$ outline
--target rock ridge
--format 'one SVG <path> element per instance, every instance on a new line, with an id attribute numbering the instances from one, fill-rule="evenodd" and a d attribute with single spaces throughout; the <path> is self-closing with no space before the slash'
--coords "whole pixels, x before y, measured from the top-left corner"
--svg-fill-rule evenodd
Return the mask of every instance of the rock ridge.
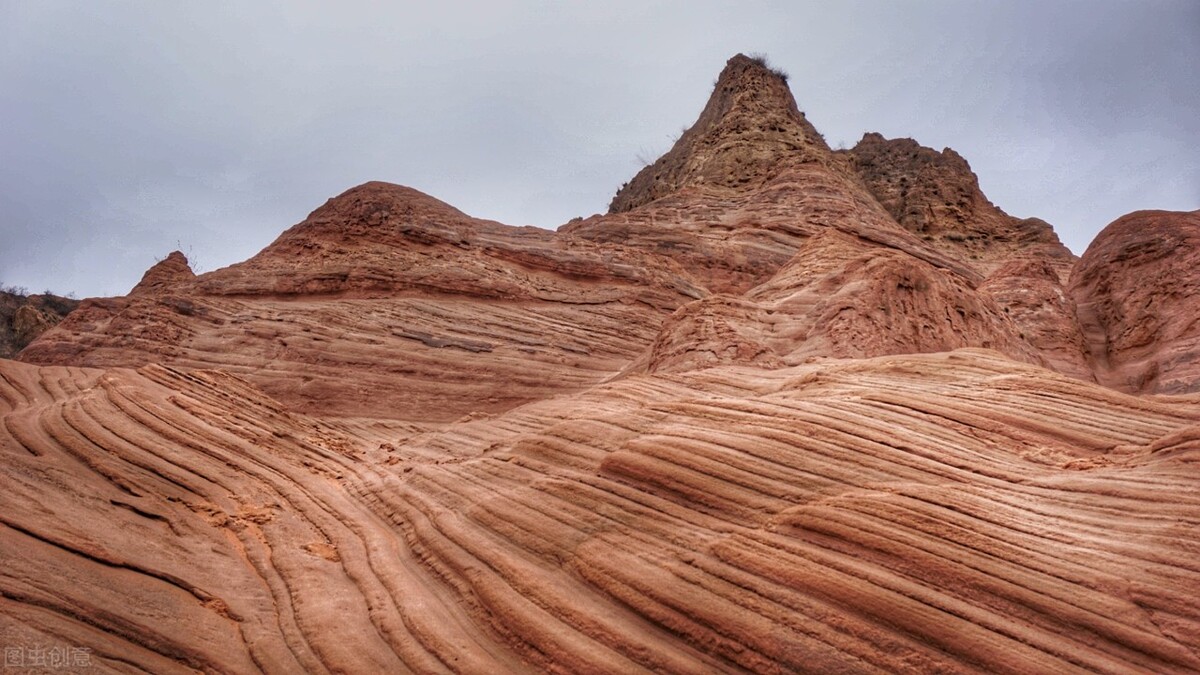
<path id="1" fill-rule="evenodd" d="M 735 189 L 759 187 L 790 163 L 826 160 L 828 148 L 823 139 L 799 109 L 782 73 L 769 67 L 764 59 L 737 54 L 729 60 L 717 80 L 710 98 L 696 122 L 683 133 L 667 153 L 643 169 L 616 193 L 610 205 L 609 214 L 623 213 L 690 186 L 700 186 Z"/>

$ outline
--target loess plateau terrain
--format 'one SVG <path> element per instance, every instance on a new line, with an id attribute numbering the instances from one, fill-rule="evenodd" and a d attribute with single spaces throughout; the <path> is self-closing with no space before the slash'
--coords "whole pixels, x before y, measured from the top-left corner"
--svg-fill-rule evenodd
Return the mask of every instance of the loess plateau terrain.
<path id="1" fill-rule="evenodd" d="M 607 214 L 575 220 L 554 231 L 482 221 L 411 188 L 373 181 L 334 197 L 250 260 L 197 276 L 179 252 L 154 265 L 126 297 L 86 299 L 0 369 L 0 645 L 60 645 L 89 650 L 89 672 L 140 673 L 908 673 L 1200 673 L 1200 212 L 1139 211 L 1114 221 L 1078 260 L 1043 220 L 1014 218 L 989 202 L 962 156 L 868 133 L 853 149 L 832 151 L 797 106 L 784 77 L 757 58 L 730 58 L 700 116 L 668 152 L 618 189 Z"/>

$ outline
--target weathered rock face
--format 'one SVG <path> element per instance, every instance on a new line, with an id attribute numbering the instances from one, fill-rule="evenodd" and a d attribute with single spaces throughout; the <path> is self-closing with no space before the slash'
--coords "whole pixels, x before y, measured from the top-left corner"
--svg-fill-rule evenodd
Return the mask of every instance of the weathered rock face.
<path id="1" fill-rule="evenodd" d="M 739 298 L 716 296 L 696 301 L 677 311 L 667 322 L 648 355 L 637 364 L 651 371 L 691 370 L 704 365 L 747 363 L 768 366 L 773 363 L 799 364 L 815 357 L 862 358 L 892 354 L 948 351 L 971 346 L 994 349 L 1029 363 L 1044 363 L 1042 356 L 1025 340 L 1016 324 L 987 293 L 982 293 L 961 276 L 905 254 L 830 229 L 807 240 L 800 250 L 774 277 Z"/>
<path id="2" fill-rule="evenodd" d="M 1054 263 L 1045 259 L 1015 257 L 992 273 L 979 290 L 990 297 L 1017 329 L 1019 339 L 1034 348 L 1044 364 L 1059 372 L 1088 381 L 1096 380 L 1088 358 L 1088 346 L 1078 319 L 1075 301 L 1067 294 Z"/>
<path id="3" fill-rule="evenodd" d="M 130 295 L 143 295 L 163 293 L 168 292 L 172 289 L 183 285 L 195 278 L 194 274 L 184 254 L 179 251 L 173 251 L 168 256 L 151 267 L 143 276 L 142 280 L 131 290 Z"/>
<path id="4" fill-rule="evenodd" d="M 95 666 L 117 672 L 674 672 L 1200 672 L 1200 609 L 1187 589 L 1199 588 L 1200 395 L 1134 397 L 1110 388 L 1198 392 L 1197 214 L 1138 213 L 1109 226 L 1063 286 L 1072 259 L 1045 223 L 1012 219 L 988 202 L 960 156 L 870 135 L 850 153 L 832 153 L 796 108 L 782 77 L 754 58 L 731 58 L 702 116 L 669 153 L 619 191 L 610 212 L 549 232 L 480 220 L 408 187 L 371 182 L 336 196 L 249 261 L 195 277 L 179 253 L 155 265 L 127 298 L 90 299 L 23 351 L 20 362 L 0 360 L 0 644 L 86 647 Z"/>
<path id="5" fill-rule="evenodd" d="M 728 65 L 700 121 L 663 161 L 665 176 L 646 175 L 644 194 L 664 195 L 633 210 L 572 223 L 555 233 L 478 220 L 414 189 L 369 182 L 331 200 L 251 260 L 192 279 L 175 256 L 158 265 L 130 298 L 92 302 L 80 316 L 26 350 L 20 358 L 33 363 L 69 363 L 103 367 L 136 366 L 162 361 L 195 367 L 219 367 L 245 376 L 286 403 L 306 412 L 445 421 L 474 411 L 497 412 L 528 401 L 594 384 L 625 370 L 657 338 L 665 318 L 679 306 L 715 293 L 738 295 L 771 279 L 812 236 L 835 229 L 925 266 L 947 271 L 966 289 L 983 279 L 971 265 L 939 252 L 896 223 L 802 117 L 782 79 L 758 61 L 736 56 Z M 1008 348 L 1008 341 L 943 339 L 919 340 L 922 352 L 943 345 Z M 860 355 L 894 353 L 913 340 L 883 337 Z M 743 167 L 751 180 L 717 181 L 713 172 Z M 814 340 L 803 353 L 841 356 L 845 351 Z M 759 164 L 745 160 L 746 151 L 772 158 Z"/>
<path id="6" fill-rule="evenodd" d="M 0 291 L 0 358 L 11 358 L 40 335 L 58 323 L 80 303 L 76 300 L 49 294 L 39 294 L 27 295 L 6 291 Z"/>
<path id="7" fill-rule="evenodd" d="M 811 236 L 833 229 L 900 251 L 941 268 L 951 270 L 974 283 L 983 276 L 972 264 L 944 254 L 896 223 L 870 193 L 845 159 L 835 155 L 799 110 L 782 76 L 758 60 L 739 55 L 729 61 L 699 119 L 660 160 L 649 166 L 618 192 L 609 214 L 571 223 L 558 230 L 565 235 L 595 243 L 619 243 L 661 253 L 700 275 L 709 291 L 738 295 L 771 278 Z"/>
<path id="8" fill-rule="evenodd" d="M 620 370 L 652 339 L 663 316 L 707 291 L 675 261 L 650 251 L 614 244 L 579 243 L 537 228 L 516 228 L 474 219 L 416 190 L 383 183 L 368 183 L 334 198 L 249 261 L 193 278 L 175 253 L 154 267 L 130 297 L 87 301 L 72 319 L 21 353 L 22 361 L 112 367 L 168 362 L 193 367 L 218 367 L 244 376 L 298 410 L 338 415 L 449 421 L 474 411 L 495 412 L 532 400 L 594 384 Z"/>
<path id="9" fill-rule="evenodd" d="M 1088 333 L 1091 357 L 1100 382 L 1124 391 L 1172 393 L 1198 391 L 1200 384 L 1200 212 L 1139 211 L 1122 217 L 1105 228 L 1087 250 L 1071 277 L 1070 290 Z"/>
<path id="10" fill-rule="evenodd" d="M 713 93 L 697 121 L 679 137 L 670 151 L 640 172 L 617 192 L 610 206 L 610 213 L 626 212 L 687 187 L 709 187 L 739 189 L 759 187 L 790 165 L 812 162 L 823 163 L 830 159 L 829 149 L 820 135 L 799 110 L 787 85 L 785 75 L 768 67 L 764 60 L 739 54 L 730 59 L 715 84 Z"/>
<path id="11" fill-rule="evenodd" d="M 939 152 L 906 138 L 889 140 L 877 133 L 867 133 L 852 150 L 838 152 L 846 157 L 871 193 L 899 224 L 939 249 L 966 260 L 986 275 L 1015 256 L 1024 259 L 1037 257 L 1051 263 L 1064 281 L 1075 258 L 1059 240 L 1050 225 L 1036 218 L 1018 219 L 1008 215 L 989 201 L 980 190 L 977 177 L 963 157 L 949 147 Z"/>

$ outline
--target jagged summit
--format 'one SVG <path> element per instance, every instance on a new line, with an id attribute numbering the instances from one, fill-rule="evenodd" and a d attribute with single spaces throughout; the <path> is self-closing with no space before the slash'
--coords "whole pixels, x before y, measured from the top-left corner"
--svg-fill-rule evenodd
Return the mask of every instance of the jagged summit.
<path id="1" fill-rule="evenodd" d="M 784 163 L 820 160 L 828 156 L 829 149 L 820 135 L 799 110 L 783 73 L 770 67 L 764 59 L 738 54 L 730 59 L 718 78 L 711 96 L 697 121 L 681 135 L 669 152 L 643 169 L 617 192 L 610 205 L 609 213 L 625 212 L 689 186 L 755 187 L 777 174 Z"/>
<path id="2" fill-rule="evenodd" d="M 834 153 L 847 159 L 851 167 L 879 204 L 884 207 L 897 223 L 933 246 L 961 258 L 972 260 L 985 272 L 989 272 L 1014 254 L 1025 256 L 1035 252 L 1052 258 L 1063 281 L 1075 258 L 1061 242 L 1050 225 L 1037 218 L 1014 218 L 992 203 L 981 190 L 978 179 L 965 158 L 949 147 L 939 151 L 921 145 L 911 138 L 888 139 L 878 133 L 871 132 L 864 135 L 854 148 Z"/>

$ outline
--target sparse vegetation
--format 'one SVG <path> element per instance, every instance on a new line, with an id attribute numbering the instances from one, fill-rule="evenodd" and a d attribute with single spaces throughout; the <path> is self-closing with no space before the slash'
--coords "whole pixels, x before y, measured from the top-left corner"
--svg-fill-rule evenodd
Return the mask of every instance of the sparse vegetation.
<path id="1" fill-rule="evenodd" d="M 789 74 L 780 68 L 771 65 L 769 61 L 765 55 L 760 53 L 754 53 L 747 56 L 753 61 L 763 67 L 786 83 L 789 81 Z"/>
<path id="2" fill-rule="evenodd" d="M 183 245 L 180 239 L 176 239 L 176 246 L 174 250 L 182 253 L 187 260 L 189 268 L 191 268 L 194 273 L 199 274 L 201 271 L 201 267 L 198 262 L 192 245 Z M 153 259 L 155 264 L 159 263 L 165 260 L 169 254 L 161 256 L 157 256 Z"/>

